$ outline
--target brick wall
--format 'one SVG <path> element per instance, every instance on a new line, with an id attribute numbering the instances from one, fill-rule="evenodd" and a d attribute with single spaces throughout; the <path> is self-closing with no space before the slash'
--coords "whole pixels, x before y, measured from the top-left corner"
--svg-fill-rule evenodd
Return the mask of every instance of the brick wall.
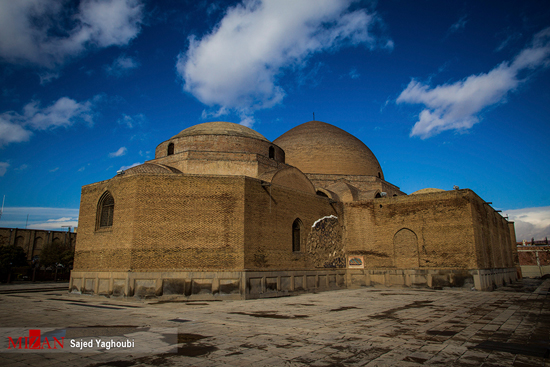
<path id="1" fill-rule="evenodd" d="M 472 214 L 472 223 L 475 231 L 476 249 L 478 261 L 478 267 L 487 269 L 492 268 L 506 268 L 515 266 L 512 243 L 516 240 L 511 238 L 510 223 L 474 193 L 470 191 Z"/>
<path id="2" fill-rule="evenodd" d="M 0 228 L 0 246 L 5 245 L 16 245 L 22 247 L 26 254 L 27 260 L 30 261 L 35 256 L 39 256 L 44 246 L 44 245 L 55 242 L 65 245 L 69 245 L 74 248 L 76 241 L 76 233 L 65 231 L 54 231 L 29 229 L 9 228 Z"/>
<path id="3" fill-rule="evenodd" d="M 331 204 L 328 198 L 276 185 L 268 186 L 262 186 L 261 181 L 247 178 L 246 183 L 245 218 L 245 269 L 256 270 L 285 270 L 310 269 L 314 268 L 313 260 L 308 257 L 306 246 L 307 237 L 311 231 L 311 227 L 316 220 L 326 216 L 333 215 L 339 217 L 337 210 L 339 204 Z M 292 252 L 292 226 L 296 217 L 300 219 L 303 225 L 300 233 L 301 237 L 301 252 Z"/>
<path id="4" fill-rule="evenodd" d="M 383 198 L 357 203 L 346 203 L 345 208 L 345 226 L 346 230 L 345 241 L 349 254 L 364 254 L 366 268 L 461 268 L 470 269 L 492 267 L 485 265 L 493 264 L 493 268 L 513 266 L 509 225 L 500 215 L 494 216 L 488 211 L 483 210 L 483 201 L 469 189 L 444 192 Z M 473 214 L 472 209 L 478 210 Z"/>
<path id="5" fill-rule="evenodd" d="M 127 271 L 131 269 L 131 247 L 133 239 L 133 218 L 135 211 L 135 199 L 137 188 L 137 176 L 126 177 L 122 176 L 117 176 L 112 179 L 85 186 L 81 189 L 81 197 L 78 228 L 79 240 L 76 245 L 74 267 L 75 271 L 84 270 Z M 98 229 L 96 224 L 98 205 L 100 198 L 106 191 L 110 192 L 114 199 L 113 227 Z"/>
<path id="6" fill-rule="evenodd" d="M 79 242 L 76 249 L 75 270 L 134 271 L 229 269 L 242 269 L 243 263 L 242 249 L 243 245 L 244 180 L 240 177 L 173 175 L 137 175 L 123 176 L 83 187 L 79 223 Z M 96 230 L 96 217 L 98 200 L 107 189 L 115 199 L 113 227 Z"/>
<path id="7" fill-rule="evenodd" d="M 546 266 L 550 265 L 550 246 L 522 246 L 518 248 L 518 254 L 520 265 L 535 266 Z"/>

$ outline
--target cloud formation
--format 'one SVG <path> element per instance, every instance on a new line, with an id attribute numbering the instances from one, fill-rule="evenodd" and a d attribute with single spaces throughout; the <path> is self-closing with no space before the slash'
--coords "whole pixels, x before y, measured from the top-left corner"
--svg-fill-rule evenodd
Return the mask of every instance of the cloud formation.
<path id="1" fill-rule="evenodd" d="M 125 125 L 129 128 L 133 128 L 137 125 L 141 125 L 146 122 L 146 118 L 145 115 L 141 114 L 137 114 L 133 116 L 125 115 L 127 114 L 122 114 L 122 118 L 121 118 L 116 121 L 120 124 Z"/>
<path id="2" fill-rule="evenodd" d="M 273 107 L 283 100 L 285 92 L 276 80 L 288 69 L 297 69 L 305 66 L 308 57 L 316 53 L 335 50 L 344 46 L 364 44 L 371 49 L 380 46 L 381 42 L 371 34 L 370 30 L 379 20 L 377 16 L 362 9 L 351 11 L 347 8 L 355 1 L 311 0 L 294 1 L 290 0 L 246 0 L 241 4 L 229 8 L 224 17 L 211 33 L 198 40 L 194 35 L 189 38 L 189 48 L 180 54 L 176 65 L 178 74 L 184 82 L 184 90 L 190 93 L 205 105 L 215 108 L 218 112 L 207 112 L 206 116 L 234 112 L 240 116 L 244 125 L 253 123 L 252 115 L 255 110 Z M 386 39 L 381 46 L 391 48 L 393 44 Z"/>
<path id="3" fill-rule="evenodd" d="M 464 29 L 465 26 L 467 22 L 467 17 L 468 16 L 464 15 L 458 21 L 452 25 L 451 26 L 448 31 L 449 33 L 450 34 L 455 33 L 463 29 Z"/>
<path id="4" fill-rule="evenodd" d="M 28 229 L 67 230 L 67 228 L 61 227 L 69 225 L 74 228 L 78 226 L 79 209 L 58 208 L 38 207 L 9 207 L 9 206 L 4 209 L 1 222 L 2 226 L 14 228 L 25 228 L 26 224 Z M 28 224 L 27 221 L 27 214 L 28 216 Z"/>
<path id="5" fill-rule="evenodd" d="M 88 101 L 78 102 L 67 97 L 62 97 L 51 105 L 42 109 L 39 101 L 32 101 L 23 107 L 23 112 L 19 113 L 12 111 L 5 112 L 0 114 L 0 147 L 10 143 L 28 141 L 32 134 L 32 130 L 43 130 L 60 127 L 67 127 L 72 125 L 77 122 L 93 123 L 93 104 L 98 97 Z"/>
<path id="6" fill-rule="evenodd" d="M 143 18 L 143 6 L 140 0 L 81 0 L 77 7 L 70 0 L 18 0 L 16 1 L 0 1 L 0 57 L 9 62 L 16 63 L 27 63 L 50 68 L 55 67 L 65 62 L 69 58 L 77 56 L 91 48 L 101 48 L 126 45 L 139 34 Z"/>
<path id="7" fill-rule="evenodd" d="M 7 168 L 11 165 L 7 162 L 0 162 L 0 177 L 3 177 L 5 174 L 7 170 Z"/>
<path id="8" fill-rule="evenodd" d="M 139 65 L 136 59 L 123 55 L 122 55 L 115 59 L 111 65 L 105 66 L 105 70 L 107 74 L 117 77 L 121 77 L 130 73 L 132 69 L 136 69 Z"/>
<path id="9" fill-rule="evenodd" d="M 525 240 L 529 242 L 533 238 L 536 240 L 541 240 L 547 237 L 550 237 L 550 206 L 540 207 L 508 210 L 504 212 L 509 215 L 509 220 L 514 221 L 517 241 Z"/>
<path id="10" fill-rule="evenodd" d="M 121 147 L 115 152 L 109 153 L 109 157 L 111 158 L 123 156 L 127 153 L 127 148 L 125 147 Z"/>
<path id="11" fill-rule="evenodd" d="M 418 136 L 423 139 L 436 135 L 445 130 L 454 130 L 463 131 L 469 129 L 475 124 L 479 122 L 478 114 L 487 107 L 503 102 L 508 93 L 514 91 L 526 78 L 521 79 L 520 74 L 531 72 L 538 68 L 547 67 L 550 63 L 550 28 L 546 28 L 534 36 L 532 43 L 521 51 L 511 62 L 504 61 L 489 72 L 471 76 L 452 84 L 444 84 L 433 88 L 428 85 L 413 79 L 397 98 L 396 103 L 424 104 L 426 108 L 422 110 L 409 136 Z"/>

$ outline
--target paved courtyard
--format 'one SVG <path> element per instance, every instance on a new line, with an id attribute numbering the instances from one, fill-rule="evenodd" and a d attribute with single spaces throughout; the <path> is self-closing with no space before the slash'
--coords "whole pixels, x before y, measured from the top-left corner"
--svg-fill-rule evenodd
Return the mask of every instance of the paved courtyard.
<path id="1" fill-rule="evenodd" d="M 164 302 L 156 300 L 134 301 L 85 296 L 69 295 L 58 289 L 17 290 L 17 286 L 0 285 L 0 329 L 21 328 L 32 329 L 62 329 L 66 338 L 64 351 L 38 353 L 6 351 L 5 340 L 0 353 L 0 366 L 250 366 L 412 366 L 431 365 L 454 366 L 550 366 L 550 299 L 548 295 L 550 280 L 526 280 L 492 292 L 481 292 L 465 290 L 449 290 L 366 288 L 336 291 L 282 298 L 242 301 Z M 67 344 L 70 337 L 80 340 L 79 336 L 122 336 L 135 339 L 135 347 L 124 351 L 68 352 Z M 153 341 L 169 340 L 155 348 Z M 169 333 L 173 338 L 163 338 Z M 151 341 L 144 350 L 147 339 Z"/>

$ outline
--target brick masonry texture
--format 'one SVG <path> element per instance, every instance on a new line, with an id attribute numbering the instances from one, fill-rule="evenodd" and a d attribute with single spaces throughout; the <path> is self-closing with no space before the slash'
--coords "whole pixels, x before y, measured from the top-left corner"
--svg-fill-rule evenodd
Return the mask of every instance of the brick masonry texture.
<path id="1" fill-rule="evenodd" d="M 12 228 L 0 228 L 0 246 L 9 245 L 16 245 L 24 249 L 27 257 L 27 261 L 31 261 L 35 256 L 39 256 L 45 244 L 54 243 L 75 247 L 77 233 L 65 231 L 54 231 Z"/>
<path id="2" fill-rule="evenodd" d="M 471 190 L 424 190 L 407 196 L 394 185 L 385 181 L 376 158 L 364 144 L 346 132 L 328 124 L 312 121 L 290 131 L 272 143 L 256 132 L 239 125 L 220 122 L 201 124 L 185 130 L 158 146 L 155 159 L 121 173 L 112 179 L 85 186 L 82 190 L 78 240 L 71 289 L 78 292 L 146 297 L 157 296 L 195 299 L 216 297 L 259 298 L 366 285 L 446 287 L 450 286 L 492 289 L 515 280 L 520 274 L 513 226 Z M 101 198 L 108 191 L 115 201 L 112 226 L 100 227 Z M 364 260 L 360 268 L 348 268 L 347 260 L 350 255 Z M 174 154 L 168 155 L 168 146 L 174 143 Z"/>

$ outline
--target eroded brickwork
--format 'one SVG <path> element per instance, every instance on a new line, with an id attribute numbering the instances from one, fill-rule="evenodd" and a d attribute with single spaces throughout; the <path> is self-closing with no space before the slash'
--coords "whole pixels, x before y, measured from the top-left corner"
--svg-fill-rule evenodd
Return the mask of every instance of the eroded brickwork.
<path id="1" fill-rule="evenodd" d="M 333 215 L 338 216 L 338 204 L 333 203 L 327 198 L 276 185 L 268 186 L 262 186 L 261 181 L 247 179 L 246 190 L 245 219 L 245 268 L 257 270 L 312 269 L 313 264 L 307 253 L 306 246 L 307 237 L 311 231 L 311 227 L 315 221 L 326 216 Z M 300 233 L 301 241 L 300 251 L 292 252 L 292 230 L 293 222 L 299 218 L 302 224 Z"/>
<path id="2" fill-rule="evenodd" d="M 342 239 L 342 228 L 339 219 L 333 216 L 329 216 L 316 221 L 309 234 L 307 240 L 307 252 L 315 268 L 346 268 L 346 254 L 344 245 Z"/>
<path id="3" fill-rule="evenodd" d="M 345 240 L 348 253 L 364 256 L 366 267 L 370 269 L 385 268 L 458 268 L 472 269 L 477 267 L 476 244 L 474 229 L 480 225 L 473 222 L 471 210 L 471 202 L 477 199 L 469 189 L 428 194 L 392 197 L 376 199 L 367 202 L 349 203 L 345 205 L 346 218 L 345 227 L 347 228 Z M 506 226 L 506 233 L 510 232 Z"/>

